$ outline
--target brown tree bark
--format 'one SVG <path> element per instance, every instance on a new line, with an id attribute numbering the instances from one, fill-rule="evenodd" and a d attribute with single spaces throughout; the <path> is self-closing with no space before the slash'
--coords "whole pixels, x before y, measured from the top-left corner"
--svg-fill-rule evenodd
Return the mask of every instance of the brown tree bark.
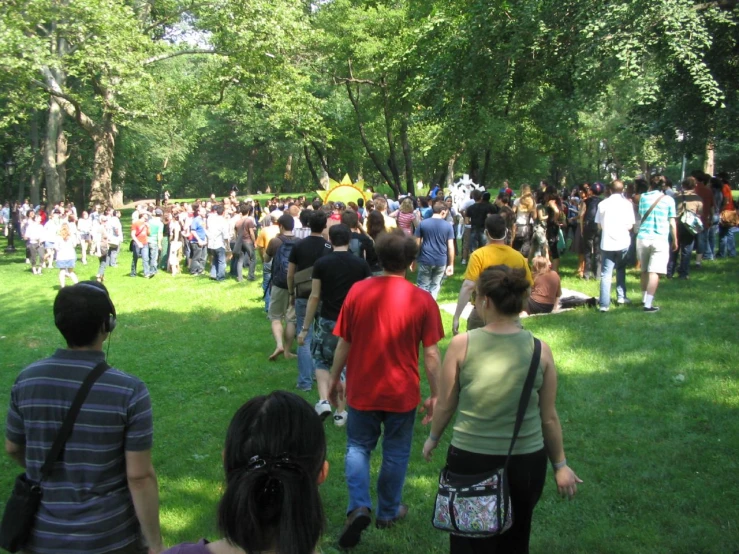
<path id="1" fill-rule="evenodd" d="M 322 188 L 321 180 L 310 158 L 310 152 L 307 145 L 303 145 L 303 151 L 304 155 L 308 168 L 315 183 L 318 189 Z"/>
<path id="2" fill-rule="evenodd" d="M 704 166 L 703 171 L 709 175 L 713 176 L 715 171 L 715 143 L 712 137 L 709 137 L 706 143 Z"/>
<path id="3" fill-rule="evenodd" d="M 381 83 L 381 89 L 383 100 L 383 111 L 385 123 L 386 135 L 389 150 L 388 165 L 392 175 L 395 185 L 394 189 L 400 190 L 401 184 L 399 172 L 397 165 L 397 157 L 395 145 L 395 139 L 392 127 L 392 117 L 389 102 L 389 96 L 387 92 L 387 84 L 383 76 Z"/>
<path id="4" fill-rule="evenodd" d="M 68 141 L 62 126 L 60 126 L 56 144 L 56 170 L 59 180 L 59 190 L 61 199 L 66 200 L 66 194 L 67 176 L 66 163 L 69 157 L 68 150 Z"/>
<path id="5" fill-rule="evenodd" d="M 408 117 L 404 116 L 401 123 L 401 140 L 405 163 L 405 175 L 407 194 L 415 194 L 414 189 L 413 167 L 411 146 L 408 137 Z"/>
<path id="6" fill-rule="evenodd" d="M 47 118 L 46 132 L 44 137 L 43 158 L 43 167 L 44 171 L 47 195 L 47 200 L 51 206 L 63 200 L 57 167 L 57 145 L 63 117 L 62 109 L 59 103 L 54 97 L 50 97 Z"/>
<path id="7" fill-rule="evenodd" d="M 480 176 L 480 182 L 479 184 L 485 188 L 487 188 L 487 182 L 489 174 L 490 165 L 492 153 L 490 148 L 486 148 L 485 153 L 484 160 L 482 170 Z"/>
<path id="8" fill-rule="evenodd" d="M 42 174 L 42 163 L 43 163 L 40 146 L 39 128 L 38 121 L 38 113 L 34 113 L 31 123 L 30 134 L 33 162 L 30 178 L 30 189 L 29 194 L 32 205 L 36 206 L 40 204 L 40 185 Z"/>

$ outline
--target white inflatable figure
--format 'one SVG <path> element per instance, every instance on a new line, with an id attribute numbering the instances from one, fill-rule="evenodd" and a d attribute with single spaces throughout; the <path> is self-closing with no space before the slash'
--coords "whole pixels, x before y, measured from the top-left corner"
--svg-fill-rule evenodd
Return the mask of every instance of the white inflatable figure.
<path id="1" fill-rule="evenodd" d="M 464 174 L 461 179 L 449 187 L 448 195 L 452 197 L 453 206 L 457 213 L 461 213 L 461 208 L 465 202 L 465 201 L 469 199 L 471 191 L 476 189 L 484 193 L 485 189 L 471 180 L 468 174 Z M 464 224 L 461 220 L 459 227 L 457 236 L 462 236 L 464 232 Z"/>

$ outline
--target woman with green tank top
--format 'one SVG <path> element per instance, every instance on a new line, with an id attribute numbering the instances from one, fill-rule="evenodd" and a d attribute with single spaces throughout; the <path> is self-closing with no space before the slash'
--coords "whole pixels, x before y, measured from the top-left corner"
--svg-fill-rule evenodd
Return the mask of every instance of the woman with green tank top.
<path id="1" fill-rule="evenodd" d="M 512 438 L 518 405 L 534 351 L 533 335 L 519 327 L 518 317 L 529 293 L 529 284 L 524 271 L 500 265 L 487 268 L 477 282 L 475 305 L 486 326 L 453 337 L 446 354 L 438 383 L 439 395 L 434 411 L 431 432 L 422 451 L 428 462 L 452 416 L 456 413 L 451 443 L 447 455 L 447 467 L 452 473 L 474 475 L 493 470 L 504 464 Z M 545 481 L 547 456 L 552 464 L 559 493 L 570 498 L 576 493 L 578 483 L 582 482 L 568 466 L 564 452 L 561 426 L 555 407 L 557 375 L 550 347 L 542 341 L 541 359 L 520 431 L 514 446 L 508 469 L 513 512 L 513 526 L 503 534 L 486 538 L 471 538 L 450 534 L 450 552 L 454 554 L 501 553 L 528 554 L 533 510 L 541 495 Z"/>

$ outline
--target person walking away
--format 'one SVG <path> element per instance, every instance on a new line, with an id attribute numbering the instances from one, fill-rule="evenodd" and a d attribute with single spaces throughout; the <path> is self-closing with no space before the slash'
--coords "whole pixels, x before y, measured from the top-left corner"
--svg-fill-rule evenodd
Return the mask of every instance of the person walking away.
<path id="1" fill-rule="evenodd" d="M 310 391 L 315 373 L 314 364 L 311 353 L 311 341 L 315 311 L 312 318 L 307 319 L 307 307 L 311 290 L 311 282 L 314 266 L 318 259 L 332 252 L 332 245 L 324 239 L 323 233 L 327 225 L 327 214 L 322 210 L 310 212 L 308 223 L 310 231 L 310 236 L 296 242 L 290 253 L 287 277 L 288 293 L 294 304 L 297 329 L 309 329 L 303 341 L 299 342 L 297 353 L 298 375 L 296 388 L 303 391 Z"/>
<path id="2" fill-rule="evenodd" d="M 142 212 L 139 216 L 131 225 L 131 236 L 133 243 L 133 253 L 130 277 L 137 277 L 137 263 L 140 258 L 143 262 L 143 266 L 144 278 L 149 274 L 149 264 L 148 241 L 149 231 L 148 222 L 149 216 L 148 212 Z"/>
<path id="3" fill-rule="evenodd" d="M 707 186 L 710 181 L 710 176 L 699 170 L 691 172 L 691 176 L 695 178 L 696 184 L 694 191 L 700 198 L 702 202 L 702 210 L 700 214 L 703 230 L 696 235 L 696 268 L 701 268 L 703 259 L 709 260 L 713 260 L 713 252 L 708 247 L 708 238 L 711 226 L 713 225 L 712 217 L 714 209 L 714 200 L 713 195 L 709 187 Z"/>
<path id="4" fill-rule="evenodd" d="M 333 363 L 338 338 L 333 333 L 344 300 L 354 284 L 371 276 L 370 267 L 366 261 L 349 251 L 352 232 L 344 223 L 329 228 L 329 237 L 334 251 L 319 258 L 312 269 L 311 293 L 307 305 L 306 315 L 298 337 L 298 344 L 302 347 L 312 335 L 311 352 L 316 377 L 319 399 L 315 406 L 316 412 L 323 420 L 331 415 L 331 408 L 328 398 L 330 378 L 329 371 Z M 344 398 L 340 398 L 333 418 L 335 426 L 343 426 L 347 420 Z M 316 314 L 320 315 L 314 334 L 310 331 Z"/>
<path id="5" fill-rule="evenodd" d="M 640 225 L 637 237 L 637 256 L 640 261 L 641 273 L 641 286 L 643 298 L 644 312 L 651 313 L 659 311 L 659 307 L 653 305 L 654 297 L 659 284 L 659 276 L 666 274 L 671 248 L 676 251 L 678 247 L 676 224 L 675 220 L 676 216 L 675 202 L 672 198 L 662 193 L 662 186 L 665 178 L 661 175 L 655 175 L 650 178 L 648 192 L 641 195 L 639 202 Z"/>
<path id="6" fill-rule="evenodd" d="M 235 264 L 237 281 L 242 283 L 243 279 L 243 269 L 248 267 L 247 281 L 255 281 L 256 257 L 255 247 L 256 237 L 256 222 L 253 217 L 253 206 L 243 202 L 239 206 L 239 210 L 241 217 L 236 226 L 236 240 L 234 244 L 234 254 L 238 256 Z"/>
<path id="7" fill-rule="evenodd" d="M 268 316 L 271 322 L 271 327 L 276 346 L 274 351 L 269 357 L 269 361 L 275 361 L 281 354 L 287 359 L 297 358 L 291 352 L 292 343 L 295 337 L 296 317 L 293 299 L 288 290 L 287 275 L 289 263 L 289 257 L 295 242 L 293 231 L 294 219 L 286 213 L 279 217 L 278 222 L 279 234 L 270 241 L 265 251 L 265 261 L 272 262 L 269 285 L 270 289 L 270 299 Z"/>
<path id="8" fill-rule="evenodd" d="M 599 226 L 601 237 L 600 248 L 602 256 L 602 266 L 600 279 L 599 311 L 605 312 L 609 311 L 611 300 L 611 287 L 613 271 L 616 270 L 617 298 L 617 304 L 628 304 L 626 285 L 626 269 L 631 241 L 631 231 L 635 222 L 632 202 L 624 197 L 624 183 L 619 180 L 614 180 L 609 186 L 611 195 L 597 205 L 596 222 Z"/>
<path id="9" fill-rule="evenodd" d="M 400 503 L 410 454 L 416 410 L 420 402 L 419 350 L 422 343 L 425 368 L 431 394 L 423 403 L 424 425 L 432 418 L 437 394 L 435 376 L 441 367 L 438 343 L 444 335 L 439 308 L 429 293 L 414 286 L 404 277 L 417 252 L 416 242 L 399 229 L 378 235 L 376 249 L 384 271 L 384 275 L 354 283 L 344 301 L 333 332 L 339 337 L 331 370 L 329 400 L 333 406 L 338 406 L 338 397 L 345 392 L 348 408 L 346 461 L 345 468 L 349 497 L 346 521 L 338 540 L 340 548 L 351 548 L 360 542 L 361 534 L 371 522 L 370 473 L 370 456 L 382 434 L 382 462 L 377 482 L 378 505 L 374 522 L 378 529 L 388 529 L 407 516 L 409 506 Z M 412 310 L 397 309 L 402 305 L 413 306 Z M 346 365 L 346 383 L 340 380 Z"/>
<path id="10" fill-rule="evenodd" d="M 205 262 L 207 258 L 207 232 L 205 224 L 205 218 L 206 212 L 204 207 L 198 206 L 190 225 L 190 236 L 189 240 L 191 252 L 191 256 L 190 271 L 191 275 L 202 275 L 205 270 Z"/>
<path id="11" fill-rule="evenodd" d="M 584 277 L 586 281 L 600 275 L 601 265 L 600 240 L 600 233 L 596 219 L 599 204 L 601 200 L 600 196 L 603 192 L 604 188 L 601 183 L 595 182 L 588 190 L 587 196 L 584 201 L 584 207 L 581 211 L 581 222 L 582 238 L 584 245 L 584 260 L 585 264 Z"/>
<path id="12" fill-rule="evenodd" d="M 518 315 L 525 303 L 530 284 L 525 272 L 504 266 L 491 266 L 482 273 L 476 286 L 476 308 L 481 315 L 485 327 L 454 336 L 447 350 L 439 377 L 439 395 L 429 435 L 423 447 L 423 456 L 429 461 L 451 419 L 456 414 L 451 442 L 447 452 L 446 465 L 449 472 L 463 476 L 487 475 L 504 465 L 511 446 L 518 407 L 535 350 L 535 337 L 518 325 Z M 528 554 L 533 511 L 541 496 L 546 478 L 547 457 L 552 466 L 559 495 L 572 499 L 581 481 L 568 465 L 563 445 L 562 430 L 556 408 L 557 374 L 551 348 L 541 341 L 541 354 L 519 433 L 514 443 L 507 472 L 513 515 L 512 526 L 503 533 L 492 537 L 474 538 L 450 534 L 450 554 Z"/>
<path id="13" fill-rule="evenodd" d="M 159 519 L 158 486 L 151 455 L 153 435 L 151 403 L 146 384 L 132 375 L 106 365 L 102 346 L 116 326 L 115 308 L 104 285 L 90 280 L 59 290 L 53 305 L 54 323 L 68 345 L 47 358 L 29 365 L 18 376 L 11 390 L 6 427 L 6 451 L 14 461 L 25 468 L 27 479 L 40 485 L 41 501 L 28 542 L 22 547 L 25 553 L 85 554 L 156 554 L 163 550 Z M 90 390 L 75 422 L 63 453 L 52 467 L 51 473 L 42 479 L 41 469 L 69 408 L 82 384 L 96 368 L 104 370 Z"/>
<path id="14" fill-rule="evenodd" d="M 79 282 L 74 270 L 76 262 L 76 255 L 75 242 L 74 238 L 71 234 L 68 223 L 62 223 L 60 230 L 58 239 L 55 244 L 56 254 L 56 263 L 57 267 L 60 271 L 59 276 L 60 288 L 64 288 L 67 276 L 71 280 L 74 285 Z"/>
<path id="15" fill-rule="evenodd" d="M 262 263 L 262 284 L 263 296 L 265 304 L 265 313 L 268 313 L 270 296 L 271 261 L 266 261 L 265 258 L 266 249 L 270 241 L 279 234 L 279 228 L 277 224 L 278 219 L 281 214 L 276 211 L 264 216 L 255 244 L 256 249 Z"/>
<path id="16" fill-rule="evenodd" d="M 464 280 L 461 286 L 456 309 L 453 317 L 452 330 L 455 335 L 459 333 L 459 323 L 462 313 L 469 302 L 477 280 L 482 272 L 488 267 L 495 265 L 506 265 L 515 269 L 524 269 L 531 285 L 533 281 L 527 260 L 520 253 L 505 244 L 507 236 L 507 228 L 504 218 L 499 215 L 491 215 L 486 221 L 486 233 L 488 244 L 482 248 L 472 253 L 464 276 Z M 483 326 L 482 320 L 474 307 L 467 320 L 467 331 Z"/>
<path id="17" fill-rule="evenodd" d="M 676 204 L 677 216 L 676 221 L 678 249 L 671 253 L 667 271 L 667 277 L 672 278 L 676 270 L 679 278 L 685 280 L 689 279 L 689 270 L 692 252 L 696 239 L 694 232 L 684 223 L 684 219 L 692 216 L 700 219 L 703 209 L 701 197 L 695 193 L 696 181 L 692 176 L 685 179 L 682 184 L 682 192 L 673 197 Z"/>
<path id="18" fill-rule="evenodd" d="M 446 203 L 441 200 L 436 200 L 432 206 L 433 214 L 431 218 L 422 220 L 416 230 L 415 235 L 419 248 L 417 286 L 429 292 L 434 300 L 437 299 L 444 277 L 452 277 L 454 269 L 454 233 L 452 225 L 446 219 L 448 209 Z"/>
<path id="19" fill-rule="evenodd" d="M 218 281 L 223 281 L 226 277 L 226 251 L 225 247 L 229 240 L 229 223 L 223 218 L 224 208 L 223 204 L 217 204 L 214 208 L 214 212 L 208 220 L 208 249 L 212 252 L 212 256 L 210 272 L 210 279 Z"/>

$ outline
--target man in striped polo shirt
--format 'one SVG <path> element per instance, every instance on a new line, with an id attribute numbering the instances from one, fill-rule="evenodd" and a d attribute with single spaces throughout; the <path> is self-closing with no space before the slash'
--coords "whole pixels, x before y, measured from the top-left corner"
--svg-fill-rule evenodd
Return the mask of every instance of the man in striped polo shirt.
<path id="1" fill-rule="evenodd" d="M 663 193 L 662 189 L 666 182 L 665 176 L 660 175 L 653 175 L 650 180 L 648 192 L 641 195 L 639 203 L 639 212 L 641 219 L 637 240 L 637 255 L 641 265 L 641 287 L 643 295 L 644 312 L 659 312 L 659 307 L 653 305 L 653 301 L 659 282 L 659 275 L 667 274 L 667 268 L 670 256 L 670 246 L 674 252 L 678 247 L 676 225 L 676 213 L 675 202 L 672 197 Z"/>
<path id="2" fill-rule="evenodd" d="M 157 481 L 151 459 L 153 428 L 149 393 L 142 380 L 110 367 L 94 384 L 82 407 L 62 454 L 54 465 L 50 476 L 41 483 L 42 498 L 30 539 L 23 549 L 27 553 L 50 554 L 110 553 L 121 554 L 157 553 L 163 550 L 159 521 L 159 507 Z M 21 372 L 12 388 L 6 427 L 6 452 L 26 470 L 27 478 L 37 483 L 40 479 L 40 470 L 81 384 L 96 365 L 105 360 L 103 343 L 115 326 L 115 309 L 103 284 L 87 281 L 60 290 L 54 302 L 54 322 L 68 344 L 66 349 L 59 349 L 50 357 L 30 365 Z"/>

